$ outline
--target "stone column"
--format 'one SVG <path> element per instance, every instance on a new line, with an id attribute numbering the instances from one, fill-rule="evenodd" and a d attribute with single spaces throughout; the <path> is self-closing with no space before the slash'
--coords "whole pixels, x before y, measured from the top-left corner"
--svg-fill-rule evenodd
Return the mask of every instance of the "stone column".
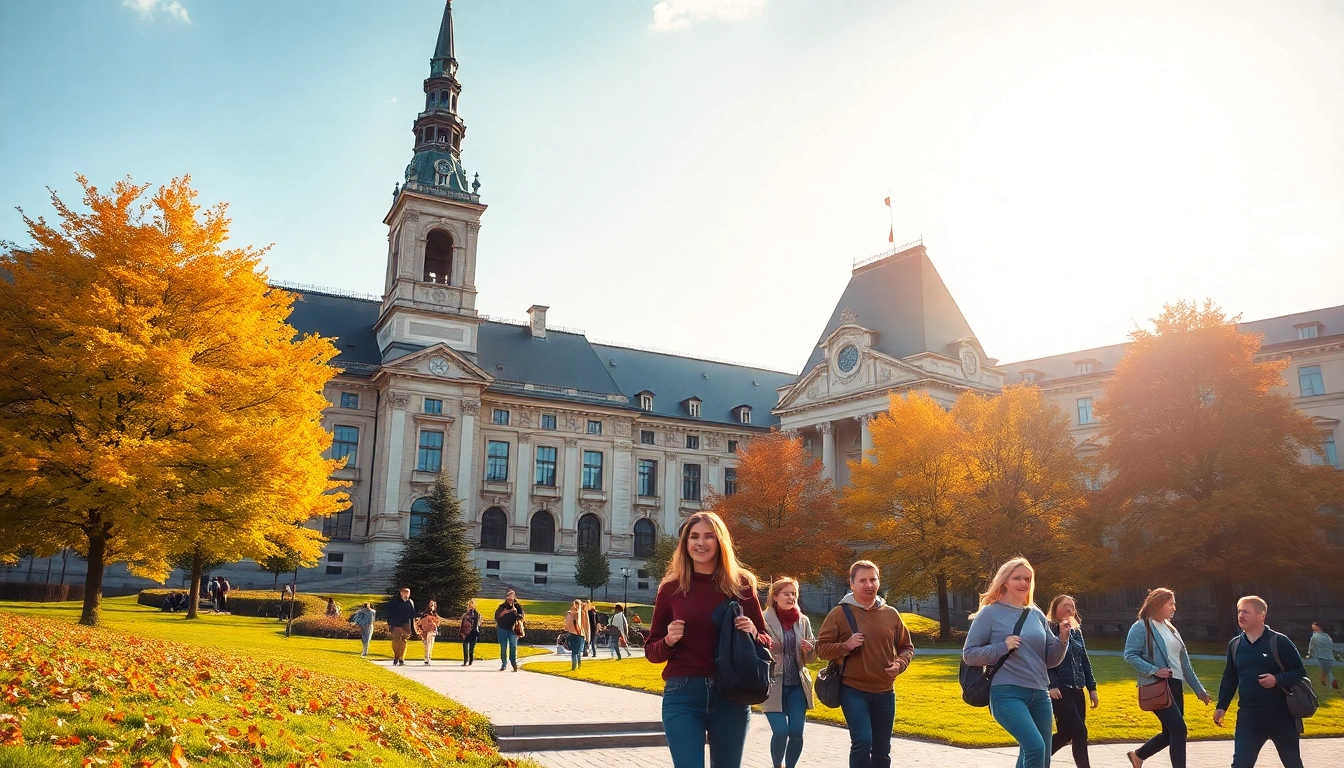
<path id="1" fill-rule="evenodd" d="M 463 518 L 471 519 L 473 507 L 471 502 L 474 486 L 473 463 L 475 447 L 475 420 L 481 405 L 480 401 L 464 399 L 461 403 L 461 427 L 459 431 L 459 457 L 457 476 L 457 489 L 459 497 L 463 503 Z"/>
<path id="2" fill-rule="evenodd" d="M 870 461 L 869 454 L 873 447 L 872 433 L 870 427 L 870 421 L 875 417 L 871 414 L 864 414 L 854 418 L 860 423 L 861 429 L 861 463 L 865 463 Z"/>
<path id="3" fill-rule="evenodd" d="M 528 506 L 533 478 L 531 434 L 524 432 L 518 434 L 517 459 L 514 474 L 514 495 L 513 500 L 515 525 L 526 525 Z"/>
<path id="4" fill-rule="evenodd" d="M 402 479 L 402 461 L 404 450 L 406 419 L 406 410 L 410 401 L 409 395 L 402 392 L 389 392 L 386 399 L 389 415 L 387 437 L 387 468 L 384 480 L 384 498 L 383 507 L 371 527 L 371 536 L 376 537 L 393 535 L 400 538 L 400 515 L 399 502 Z"/>
<path id="5" fill-rule="evenodd" d="M 564 471 L 562 509 L 562 518 L 557 529 L 557 537 L 561 529 L 572 530 L 577 526 L 578 509 L 577 500 L 580 481 L 579 477 L 580 468 L 578 442 L 577 438 L 564 438 Z"/>
<path id="6" fill-rule="evenodd" d="M 836 461 L 836 447 L 832 424 L 828 422 L 823 422 L 816 427 L 822 435 L 823 444 L 822 459 L 824 470 L 824 476 L 833 482 L 837 482 Z"/>
<path id="7" fill-rule="evenodd" d="M 664 515 L 663 532 L 675 535 L 679 521 L 678 512 L 680 493 L 679 481 L 678 454 L 672 451 L 665 451 L 664 456 L 664 490 L 662 499 Z"/>
<path id="8" fill-rule="evenodd" d="M 611 518 L 610 527 L 613 540 L 618 539 L 623 542 L 631 541 L 632 532 L 632 441 L 618 438 L 615 443 L 611 492 Z"/>
<path id="9" fill-rule="evenodd" d="M 720 457 L 716 455 L 710 455 L 707 460 L 704 473 L 702 477 L 702 500 L 705 496 L 710 485 L 712 485 L 715 491 L 719 493 L 723 493 L 722 475 L 720 468 Z"/>

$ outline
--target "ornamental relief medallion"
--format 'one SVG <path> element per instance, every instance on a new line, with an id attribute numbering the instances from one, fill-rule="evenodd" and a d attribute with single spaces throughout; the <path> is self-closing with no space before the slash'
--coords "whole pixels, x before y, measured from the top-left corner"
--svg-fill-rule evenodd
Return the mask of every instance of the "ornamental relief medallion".
<path id="1" fill-rule="evenodd" d="M 409 406 L 410 400 L 410 395 L 404 392 L 390 391 L 387 396 L 387 401 L 389 410 L 396 409 L 404 410 Z"/>

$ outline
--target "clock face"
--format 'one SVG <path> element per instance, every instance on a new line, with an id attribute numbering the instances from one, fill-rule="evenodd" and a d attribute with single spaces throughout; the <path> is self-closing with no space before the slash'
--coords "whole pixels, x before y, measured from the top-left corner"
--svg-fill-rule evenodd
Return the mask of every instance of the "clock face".
<path id="1" fill-rule="evenodd" d="M 453 171 L 452 163 L 445 159 L 441 159 L 436 161 L 434 166 L 436 171 L 440 174 L 445 175 L 450 175 Z"/>
<path id="2" fill-rule="evenodd" d="M 856 368 L 859 358 L 859 353 L 856 347 L 851 344 L 843 347 L 839 352 L 837 358 L 837 367 L 840 372 L 846 374 L 850 373 Z"/>
<path id="3" fill-rule="evenodd" d="M 442 358 L 436 357 L 430 360 L 429 365 L 430 371 L 436 375 L 444 375 L 448 373 L 449 369 L 448 361 Z"/>

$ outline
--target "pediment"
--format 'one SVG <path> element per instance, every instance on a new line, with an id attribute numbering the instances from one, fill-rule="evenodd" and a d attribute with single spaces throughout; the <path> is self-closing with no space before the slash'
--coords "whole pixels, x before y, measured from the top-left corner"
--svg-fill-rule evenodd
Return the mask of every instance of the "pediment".
<path id="1" fill-rule="evenodd" d="M 406 373 L 411 372 L 439 379 L 488 383 L 492 382 L 493 378 L 463 354 L 447 345 L 440 343 L 404 356 L 383 366 L 384 370 Z"/>
<path id="2" fill-rule="evenodd" d="M 847 371 L 842 370 L 838 362 L 826 361 L 817 365 L 802 377 L 781 400 L 776 409 L 788 409 L 817 404 L 848 397 L 867 391 L 883 391 L 901 384 L 927 378 L 927 374 L 918 368 L 880 353 L 870 348 L 862 349 L 856 364 Z"/>

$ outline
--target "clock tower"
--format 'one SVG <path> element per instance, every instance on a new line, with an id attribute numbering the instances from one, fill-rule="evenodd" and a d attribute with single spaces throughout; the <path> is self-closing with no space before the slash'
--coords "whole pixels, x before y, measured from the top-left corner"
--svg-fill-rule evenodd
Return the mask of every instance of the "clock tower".
<path id="1" fill-rule="evenodd" d="M 486 207 L 479 202 L 479 179 L 470 182 L 459 158 L 466 125 L 457 112 L 461 86 L 456 77 L 458 65 L 454 52 L 451 0 L 447 0 L 428 76 L 424 81 L 425 105 L 413 124 L 413 155 L 401 183 L 394 189 L 394 202 L 383 222 L 390 228 L 384 297 L 375 331 L 384 362 L 440 342 L 467 353 L 476 353 L 479 319 L 475 307 L 476 289 L 474 283 L 480 218 Z"/>

